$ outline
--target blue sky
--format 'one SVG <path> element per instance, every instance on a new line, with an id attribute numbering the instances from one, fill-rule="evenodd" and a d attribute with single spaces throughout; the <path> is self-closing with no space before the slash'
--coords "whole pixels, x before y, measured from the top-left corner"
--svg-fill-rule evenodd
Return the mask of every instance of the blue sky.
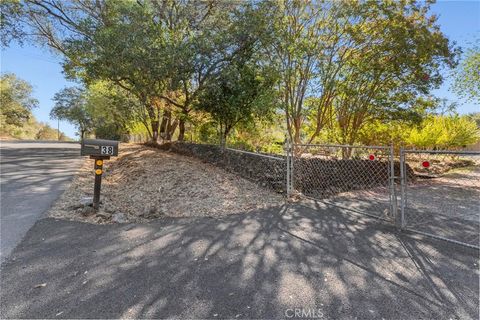
<path id="1" fill-rule="evenodd" d="M 52 99 L 55 93 L 63 88 L 74 84 L 64 79 L 60 63 L 61 59 L 45 49 L 29 46 L 20 47 L 14 43 L 8 48 L 2 48 L 0 67 L 2 72 L 11 72 L 32 84 L 34 88 L 34 95 L 39 101 L 39 107 L 32 112 L 39 121 L 50 123 L 55 129 L 58 123 L 49 119 L 49 113 L 53 105 Z M 480 39 L 480 0 L 472 1 L 439 1 L 432 6 L 431 12 L 439 16 L 438 22 L 442 30 L 450 40 L 457 42 L 461 47 L 465 47 L 476 39 Z M 480 111 L 480 106 L 460 100 L 456 95 L 449 91 L 451 81 L 448 77 L 443 86 L 433 92 L 436 96 L 460 103 L 458 111 L 464 113 Z M 75 137 L 75 128 L 67 122 L 60 122 L 60 129 L 71 137 Z"/>

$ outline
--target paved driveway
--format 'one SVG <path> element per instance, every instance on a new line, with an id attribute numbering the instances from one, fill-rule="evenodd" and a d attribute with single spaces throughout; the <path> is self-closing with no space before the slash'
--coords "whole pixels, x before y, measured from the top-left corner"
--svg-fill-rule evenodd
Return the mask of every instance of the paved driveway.
<path id="1" fill-rule="evenodd" d="M 337 207 L 313 204 L 311 208 L 295 205 L 263 211 L 220 218 L 166 219 L 142 225 L 96 225 L 43 218 L 32 228 L 4 266 L 1 276 L 1 318 L 206 318 L 211 319 L 266 318 L 270 319 L 289 318 L 296 313 L 329 319 L 446 319 L 450 318 L 477 319 L 479 311 L 479 294 L 478 251 L 435 240 L 422 239 L 415 235 L 398 234 L 394 229 L 368 217 L 345 212 Z"/>
<path id="2" fill-rule="evenodd" d="M 79 143 L 32 142 L 16 141 L 12 142 L 0 141 L 0 159 L 1 203 L 0 226 L 0 260 L 4 261 L 14 247 L 18 244 L 25 234 L 52 204 L 64 190 L 68 182 L 79 166 L 82 160 L 79 154 Z"/>

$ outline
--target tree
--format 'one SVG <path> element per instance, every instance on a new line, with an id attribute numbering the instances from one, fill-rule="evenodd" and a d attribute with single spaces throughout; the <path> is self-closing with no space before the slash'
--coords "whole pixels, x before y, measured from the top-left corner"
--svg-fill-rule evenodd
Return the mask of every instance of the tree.
<path id="1" fill-rule="evenodd" d="M 22 3 L 18 0 L 2 0 L 0 3 L 0 39 L 2 46 L 7 47 L 13 39 L 21 43 L 26 36 L 25 31 L 22 27 L 22 23 L 17 19 L 23 15 L 23 10 Z"/>
<path id="2" fill-rule="evenodd" d="M 272 94 L 270 89 L 272 86 L 272 81 L 268 79 L 268 75 L 261 74 L 261 69 L 255 66 L 255 62 L 244 62 L 241 59 L 223 68 L 207 83 L 203 92 L 199 97 L 198 108 L 209 113 L 218 125 L 221 145 L 225 146 L 228 135 L 236 125 L 268 117 L 273 112 Z"/>
<path id="3" fill-rule="evenodd" d="M 63 67 L 71 77 L 80 78 L 88 85 L 99 80 L 109 81 L 135 96 L 144 107 L 146 118 L 145 123 L 152 140 L 156 142 L 158 138 L 161 112 L 160 97 L 166 93 L 166 83 L 169 77 L 166 69 L 168 57 L 165 53 L 169 39 L 165 29 L 160 23 L 156 23 L 151 6 L 146 3 L 142 5 L 134 2 L 118 2 L 111 5 L 108 12 L 107 23 L 94 21 L 87 18 L 81 21 L 89 25 L 90 33 L 86 35 L 80 35 L 74 39 L 66 41 L 64 46 L 68 59 Z"/>
<path id="4" fill-rule="evenodd" d="M 265 50 L 270 53 L 271 62 L 278 71 L 280 80 L 279 87 L 281 94 L 281 102 L 285 112 L 288 134 L 294 143 L 301 143 L 301 133 L 306 115 L 304 107 L 304 101 L 316 78 L 317 72 L 320 68 L 320 61 L 323 44 L 321 35 L 325 28 L 324 24 L 327 10 L 320 3 L 314 2 L 292 1 L 266 1 L 261 8 L 264 12 L 265 17 L 263 21 L 267 36 L 261 39 Z M 323 126 L 325 107 L 328 103 L 318 106 L 318 112 L 316 117 L 318 129 L 315 134 L 319 132 Z M 321 69 L 328 73 L 325 78 L 331 75 L 326 69 Z M 326 96 L 330 87 L 321 95 Z"/>
<path id="5" fill-rule="evenodd" d="M 471 113 L 467 115 L 471 120 L 475 121 L 476 124 L 478 129 L 480 130 L 480 112 L 474 112 L 472 113 Z"/>
<path id="6" fill-rule="evenodd" d="M 185 125 L 193 106 L 210 78 L 218 69 L 225 65 L 246 47 L 257 41 L 259 32 L 254 27 L 256 22 L 248 18 L 259 16 L 252 6 L 225 2 L 181 1 L 94 2 L 76 0 L 65 2 L 34 0 L 26 0 L 23 9 L 24 14 L 19 17 L 31 28 L 41 41 L 64 55 L 65 59 L 64 69 L 70 77 L 83 80 L 87 86 L 93 81 L 106 80 L 114 83 L 135 95 L 144 105 L 148 119 L 149 131 L 153 141 L 157 141 L 159 129 L 174 128 L 178 122 L 179 140 L 183 140 Z M 167 125 L 173 115 L 178 121 Z M 250 29 L 258 32 L 253 34 Z"/>
<path id="7" fill-rule="evenodd" d="M 361 22 L 353 25 L 348 32 L 356 43 L 368 43 L 368 46 L 364 46 L 352 53 L 339 74 L 337 83 L 338 93 L 334 101 L 336 119 L 340 132 L 338 143 L 351 144 L 356 142 L 360 130 L 365 124 L 376 120 L 387 121 L 399 119 L 412 122 L 419 122 L 426 109 L 434 107 L 435 103 L 428 95 L 431 89 L 437 87 L 442 81 L 440 66 L 454 67 L 456 52 L 435 24 L 436 19 L 427 15 L 429 7 L 428 3 L 424 5 L 405 2 L 365 2 L 356 11 L 360 11 Z"/>
<path id="8" fill-rule="evenodd" d="M 6 23 L 7 31 L 22 26 L 23 35 L 34 35 L 28 39 L 36 40 L 40 45 L 47 45 L 62 56 L 64 61 L 64 71 L 68 77 L 82 81 L 86 87 L 100 80 L 105 80 L 115 84 L 134 95 L 143 105 L 146 118 L 145 124 L 151 137 L 156 141 L 158 134 L 159 109 L 158 104 L 158 97 L 166 92 L 164 84 L 166 77 L 163 67 L 166 65 L 163 54 L 167 38 L 162 25 L 152 14 L 152 1 L 92 1 L 74 0 L 70 1 L 26 0 L 19 6 L 5 5 L 7 18 Z"/>
<path id="9" fill-rule="evenodd" d="M 129 113 L 142 122 L 154 143 L 160 137 L 169 141 L 178 131 L 178 139 L 183 141 L 188 122 L 198 116 L 196 109 L 209 110 L 222 125 L 223 136 L 234 121 L 252 121 L 253 117 L 244 117 L 256 113 L 253 96 L 258 94 L 250 89 L 268 86 L 269 99 L 276 99 L 276 105 L 284 111 L 286 131 L 295 144 L 314 142 L 329 136 L 338 143 L 355 144 L 369 124 L 401 122 L 418 123 L 435 102 L 428 93 L 442 82 L 439 69 L 456 65 L 456 51 L 436 26 L 436 17 L 429 14 L 430 2 L 402 1 L 324 1 L 266 0 L 243 3 L 223 1 L 93 1 L 73 0 L 69 1 L 25 0 L 7 11 L 10 28 L 22 25 L 41 42 L 61 53 L 64 59 L 64 71 L 70 77 L 82 81 L 88 91 L 100 82 L 114 84 L 119 91 L 128 95 L 135 103 L 114 103 L 100 94 L 95 99 L 99 102 L 95 111 L 97 132 L 124 131 Z M 259 67 L 270 72 L 272 81 L 258 82 L 248 74 L 256 74 Z M 244 88 L 243 92 L 232 87 L 230 82 Z"/>
<path id="10" fill-rule="evenodd" d="M 229 140 L 229 144 L 235 148 L 238 148 L 250 151 L 280 154 L 284 154 L 285 132 L 285 123 L 283 115 L 277 111 L 265 118 L 259 118 L 244 123 L 240 123 L 235 129 L 235 135 L 232 134 Z"/>
<path id="11" fill-rule="evenodd" d="M 143 123 L 146 121 L 143 107 L 136 97 L 131 94 L 127 91 L 109 82 L 99 81 L 92 84 L 86 88 L 85 92 L 86 106 L 86 110 L 92 121 L 92 130 L 96 137 L 106 139 L 119 140 L 122 134 L 128 133 L 133 126 L 137 123 Z"/>
<path id="12" fill-rule="evenodd" d="M 0 78 L 1 103 L 0 114 L 0 124 L 3 129 L 7 125 L 17 127 L 21 127 L 32 117 L 31 110 L 38 106 L 38 101 L 32 97 L 32 86 L 27 82 L 18 78 L 14 74 L 8 73 L 6 74 L 2 74 Z"/>
<path id="13" fill-rule="evenodd" d="M 37 131 L 39 126 L 32 114 L 32 109 L 38 106 L 38 101 L 32 95 L 33 90 L 31 85 L 27 82 L 19 78 L 14 74 L 9 73 L 1 75 L 0 80 L 0 134 L 21 139 L 26 138 L 33 139 Z"/>
<path id="14" fill-rule="evenodd" d="M 59 133 L 46 124 L 37 122 L 31 111 L 34 108 L 38 106 L 38 100 L 32 97 L 32 86 L 27 82 L 17 77 L 13 73 L 3 74 L 0 78 L 0 94 L 1 98 L 0 119 L 0 134 L 19 139 L 58 139 Z M 64 134 L 60 132 L 60 138 L 66 139 Z"/>
<path id="15" fill-rule="evenodd" d="M 93 123 L 92 118 L 87 109 L 86 93 L 84 89 L 76 87 L 68 87 L 70 88 L 65 88 L 55 94 L 54 99 L 55 105 L 50 113 L 50 117 L 53 119 L 65 120 L 70 122 L 76 126 L 79 132 L 79 136 L 83 140 L 86 133 L 90 132 L 93 128 Z"/>
<path id="16" fill-rule="evenodd" d="M 60 136 L 60 140 L 62 140 L 62 135 L 61 133 L 59 134 L 58 130 L 51 127 L 48 124 L 44 123 L 40 123 L 41 127 L 36 134 L 35 137 L 36 140 L 57 140 Z M 65 140 L 65 137 L 63 137 L 63 140 Z"/>
<path id="17" fill-rule="evenodd" d="M 197 95 L 208 77 L 218 65 L 235 52 L 230 43 L 218 34 L 227 34 L 228 30 L 222 27 L 228 23 L 229 14 L 224 9 L 237 6 L 228 2 L 200 1 L 118 1 L 96 2 L 73 0 L 68 2 L 40 0 L 26 0 L 19 18 L 40 40 L 62 54 L 65 59 L 64 70 L 70 77 L 82 80 L 87 86 L 92 82 L 103 80 L 112 82 L 133 94 L 143 104 L 147 119 L 145 124 L 153 142 L 157 141 L 162 119 L 168 120 L 173 114 L 172 109 L 177 108 L 181 111 L 175 114 L 178 118 L 179 140 L 183 139 L 186 121 Z"/>
<path id="18" fill-rule="evenodd" d="M 478 45 L 468 48 L 462 61 L 454 72 L 454 82 L 452 88 L 459 96 L 465 98 L 470 101 L 480 103 L 480 46 Z"/>
<path id="19" fill-rule="evenodd" d="M 408 138 L 412 126 L 413 125 L 405 121 L 400 120 L 384 121 L 377 120 L 375 121 L 366 123 L 358 133 L 358 142 L 363 145 L 370 146 L 387 146 L 391 144 L 398 148 L 403 145 Z"/>
<path id="20" fill-rule="evenodd" d="M 289 135 L 294 143 L 310 142 L 317 138 L 324 127 L 333 125 L 330 121 L 334 120 L 342 134 L 341 143 L 353 143 L 357 138 L 358 132 L 365 123 L 379 119 L 418 118 L 420 109 L 414 109 L 427 102 L 429 90 L 439 85 L 442 80 L 439 71 L 442 66 L 453 66 L 456 53 L 436 24 L 436 17 L 428 15 L 429 3 L 418 3 L 411 1 L 320 2 L 272 1 L 266 3 L 270 13 L 266 13 L 266 32 L 269 36 L 265 42 L 267 50 L 273 51 L 272 62 L 276 65 L 281 77 L 280 86 Z"/>
<path id="21" fill-rule="evenodd" d="M 247 4 L 242 6 L 234 2 L 170 1 L 165 1 L 162 6 L 156 6 L 156 13 L 174 40 L 172 41 L 173 47 L 169 50 L 171 54 L 169 69 L 172 76 L 169 82 L 169 94 L 161 96 L 167 105 L 167 109 L 178 108 L 177 114 L 179 131 L 178 140 L 183 140 L 185 133 L 185 122 L 189 120 L 191 111 L 208 83 L 221 68 L 227 65 L 246 49 L 252 46 L 256 39 L 251 32 L 255 24 L 248 23 L 251 6 Z M 165 121 L 170 120 L 166 116 Z"/>

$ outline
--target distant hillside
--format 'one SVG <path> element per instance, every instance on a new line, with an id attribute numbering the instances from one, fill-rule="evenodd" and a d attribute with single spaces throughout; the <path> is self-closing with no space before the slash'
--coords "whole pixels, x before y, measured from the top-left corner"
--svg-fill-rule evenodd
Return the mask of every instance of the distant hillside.
<path id="1" fill-rule="evenodd" d="M 72 139 L 68 137 L 62 132 L 59 133 L 57 129 L 52 128 L 49 124 L 37 121 L 32 115 L 31 118 L 20 126 L 4 124 L 0 127 L 0 140 L 52 140 L 71 141 Z"/>
<path id="2" fill-rule="evenodd" d="M 19 78 L 14 74 L 10 73 L 5 73 L 0 76 L 0 100 L 1 104 L 0 113 L 0 139 L 4 140 L 11 139 L 46 140 L 63 140 L 61 141 L 72 140 L 63 133 L 51 127 L 46 123 L 38 122 L 32 114 L 32 109 L 38 107 L 38 100 L 34 98 L 32 94 L 33 90 L 31 85 L 26 81 Z"/>

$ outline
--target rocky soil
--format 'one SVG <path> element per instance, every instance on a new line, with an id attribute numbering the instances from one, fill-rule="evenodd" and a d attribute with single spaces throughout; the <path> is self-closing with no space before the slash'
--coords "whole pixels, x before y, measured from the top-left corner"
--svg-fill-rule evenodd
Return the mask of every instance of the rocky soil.
<path id="1" fill-rule="evenodd" d="M 480 157 L 463 158 L 453 158 L 449 156 L 430 156 L 430 157 L 423 155 L 423 158 L 421 157 L 410 159 L 407 161 L 414 171 L 421 176 L 428 176 L 437 177 L 451 172 L 455 172 L 455 169 L 462 168 L 467 168 L 472 167 L 476 165 L 480 162 Z M 425 167 L 421 164 L 426 161 L 428 163 L 429 167 Z"/>
<path id="2" fill-rule="evenodd" d="M 94 212 L 91 206 L 94 179 L 93 160 L 87 158 L 69 187 L 48 213 L 52 217 L 96 223 L 113 223 L 142 222 L 164 217 L 219 216 L 244 213 L 256 209 L 283 204 L 283 199 L 281 195 L 266 189 L 254 183 L 227 172 L 220 168 L 204 163 L 197 159 L 139 145 L 121 144 L 119 157 L 105 161 L 101 195 L 101 205 L 98 211 Z"/>

